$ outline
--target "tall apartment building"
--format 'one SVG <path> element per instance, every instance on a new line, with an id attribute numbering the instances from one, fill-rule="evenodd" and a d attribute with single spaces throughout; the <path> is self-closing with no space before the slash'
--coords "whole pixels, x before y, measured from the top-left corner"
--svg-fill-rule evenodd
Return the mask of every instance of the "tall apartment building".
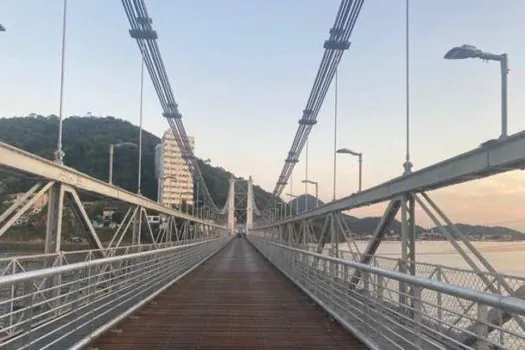
<path id="1" fill-rule="evenodd" d="M 185 161 L 182 157 L 182 153 L 170 128 L 163 135 L 161 144 L 156 146 L 155 163 L 156 176 L 158 180 L 158 199 L 163 205 L 171 207 L 175 206 L 180 208 L 180 204 L 184 202 L 193 206 L 193 180 Z M 194 149 L 194 137 L 188 137 L 192 149 Z"/>

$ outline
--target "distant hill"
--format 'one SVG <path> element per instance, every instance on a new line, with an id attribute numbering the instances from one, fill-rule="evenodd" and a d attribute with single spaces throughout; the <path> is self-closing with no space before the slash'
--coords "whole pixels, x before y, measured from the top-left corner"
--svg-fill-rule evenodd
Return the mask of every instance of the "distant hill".
<path id="1" fill-rule="evenodd" d="M 359 218 L 354 216 L 343 214 L 345 218 L 348 228 L 354 233 L 362 235 L 368 235 L 372 234 L 379 223 L 382 217 L 371 217 Z M 307 208 L 310 210 L 316 207 L 316 198 L 311 195 L 300 195 L 288 203 L 294 208 L 297 206 L 298 212 L 303 212 Z M 401 223 L 395 219 L 387 230 L 388 234 L 392 234 L 399 233 L 401 229 Z M 420 226 L 416 226 L 416 233 L 419 234 L 426 230 Z M 326 204 L 319 200 L 319 206 Z M 306 203 L 304 202 L 306 197 Z"/>
<path id="2" fill-rule="evenodd" d="M 472 225 L 457 223 L 456 226 L 464 235 L 501 236 L 508 235 L 515 239 L 525 239 L 525 234 L 516 230 L 504 227 L 496 227 L 476 225 Z M 371 217 L 357 218 L 357 217 L 345 214 L 344 216 L 349 229 L 355 234 L 364 235 L 369 235 L 373 234 L 382 217 Z M 401 222 L 395 219 L 387 229 L 387 235 L 401 234 Z M 289 202 L 294 207 L 294 209 L 297 201 L 298 211 L 303 212 L 305 208 L 305 195 L 301 195 Z M 314 196 L 308 195 L 306 201 L 306 205 L 308 209 L 316 208 L 315 207 L 316 200 Z M 437 227 L 426 229 L 420 226 L 416 225 L 416 235 L 433 230 L 433 231 L 438 232 L 438 228 Z M 319 201 L 319 206 L 324 205 L 323 201 Z"/>
<path id="3" fill-rule="evenodd" d="M 512 229 L 504 227 L 498 226 L 486 226 L 476 225 L 462 224 L 460 223 L 455 226 L 465 235 L 480 235 L 485 236 L 489 235 L 494 236 L 503 236 L 508 235 L 515 239 L 525 239 L 525 234 L 519 231 Z M 435 226 L 432 230 L 436 231 L 438 230 Z"/>
<path id="4" fill-rule="evenodd" d="M 63 120 L 63 147 L 65 154 L 64 163 L 69 166 L 106 182 L 108 178 L 108 154 L 110 144 L 127 141 L 138 144 L 139 128 L 129 122 L 109 116 L 105 117 L 83 117 L 73 116 Z M 58 129 L 58 120 L 56 116 L 44 116 L 33 114 L 27 117 L 0 118 L 0 140 L 48 159 L 52 159 L 56 144 Z M 136 149 L 119 149 L 114 158 L 114 165 L 113 182 L 120 187 L 134 192 L 137 188 L 137 172 L 138 158 Z M 142 194 L 156 201 L 157 191 L 157 183 L 154 172 L 154 160 L 155 146 L 160 142 L 160 138 L 144 130 L 143 142 Z M 220 167 L 211 166 L 198 159 L 199 165 L 211 195 L 218 207 L 222 207 L 226 201 L 231 173 Z M 18 192 L 24 189 L 24 182 L 19 182 L 17 178 L 4 173 L 2 180 L 10 186 L 3 186 L 11 193 Z M 254 186 L 254 195 L 258 207 L 262 207 L 271 195 L 258 186 Z"/>
<path id="5" fill-rule="evenodd" d="M 315 196 L 309 194 L 307 195 L 300 195 L 296 198 L 289 202 L 289 203 L 294 209 L 297 204 L 297 210 L 299 213 L 305 211 L 305 209 L 310 210 L 314 208 L 316 208 L 317 205 L 321 206 L 325 204 L 322 200 L 317 200 Z"/>

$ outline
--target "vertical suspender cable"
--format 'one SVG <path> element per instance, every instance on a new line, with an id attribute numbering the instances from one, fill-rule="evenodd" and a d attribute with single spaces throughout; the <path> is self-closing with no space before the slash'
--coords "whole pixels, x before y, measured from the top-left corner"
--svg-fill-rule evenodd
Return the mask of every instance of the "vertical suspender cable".
<path id="1" fill-rule="evenodd" d="M 405 67 L 406 79 L 405 83 L 406 91 L 406 154 L 404 166 L 404 173 L 407 174 L 411 172 L 412 165 L 410 161 L 410 88 L 409 53 L 409 0 L 406 0 L 405 27 Z"/>
<path id="2" fill-rule="evenodd" d="M 144 61 L 141 56 L 141 67 L 140 90 L 139 114 L 140 123 L 139 121 L 139 153 L 138 164 L 137 193 L 141 195 L 142 163 L 143 137 L 143 96 L 144 74 Z"/>
<path id="3" fill-rule="evenodd" d="M 60 85 L 59 108 L 59 125 L 58 134 L 57 149 L 55 153 L 55 160 L 61 164 L 63 163 L 63 158 L 64 154 L 62 149 L 63 119 L 63 100 L 64 86 L 65 64 L 65 50 L 66 34 L 67 12 L 67 0 L 63 0 L 63 21 L 62 34 L 61 57 L 61 72 Z"/>
<path id="4" fill-rule="evenodd" d="M 335 79 L 334 84 L 335 82 L 334 97 L 334 137 L 333 158 L 333 200 L 337 199 L 336 198 L 336 191 L 337 169 L 337 129 L 338 107 L 338 70 L 336 67 L 335 75 Z"/>

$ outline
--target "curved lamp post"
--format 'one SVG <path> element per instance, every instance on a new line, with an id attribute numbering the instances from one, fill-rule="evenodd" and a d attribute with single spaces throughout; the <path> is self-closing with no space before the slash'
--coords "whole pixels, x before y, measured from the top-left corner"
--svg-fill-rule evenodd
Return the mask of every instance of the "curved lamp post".
<path id="1" fill-rule="evenodd" d="M 316 209 L 319 205 L 318 192 L 318 182 L 306 179 L 302 181 L 302 183 L 309 184 L 311 184 L 315 186 L 315 190 L 316 204 Z M 309 208 L 305 208 L 306 211 Z"/>
<path id="2" fill-rule="evenodd" d="M 509 71 L 508 66 L 508 58 L 506 53 L 500 54 L 495 54 L 483 51 L 471 45 L 464 44 L 464 45 L 452 48 L 444 56 L 445 59 L 456 59 L 479 58 L 483 60 L 500 62 L 501 76 L 501 136 L 502 138 L 507 136 L 507 76 Z"/>
<path id="3" fill-rule="evenodd" d="M 362 189 L 362 153 L 359 153 L 346 148 L 341 148 L 336 151 L 336 153 L 343 154 L 348 154 L 359 157 L 358 158 L 359 166 L 359 184 L 358 191 L 360 192 Z"/>

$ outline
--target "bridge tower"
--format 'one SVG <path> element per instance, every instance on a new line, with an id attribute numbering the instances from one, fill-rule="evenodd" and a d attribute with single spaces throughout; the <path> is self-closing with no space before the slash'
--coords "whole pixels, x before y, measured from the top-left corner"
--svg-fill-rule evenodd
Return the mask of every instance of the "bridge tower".
<path id="1" fill-rule="evenodd" d="M 235 179 L 234 177 L 230 177 L 229 182 L 229 191 L 227 200 L 228 206 L 228 217 L 227 226 L 230 231 L 231 234 L 233 234 L 235 229 Z"/>
<path id="2" fill-rule="evenodd" d="M 249 231 L 253 226 L 254 197 L 253 194 L 253 181 L 251 176 L 249 176 L 247 187 L 247 195 L 246 216 L 246 233 L 250 232 Z"/>

